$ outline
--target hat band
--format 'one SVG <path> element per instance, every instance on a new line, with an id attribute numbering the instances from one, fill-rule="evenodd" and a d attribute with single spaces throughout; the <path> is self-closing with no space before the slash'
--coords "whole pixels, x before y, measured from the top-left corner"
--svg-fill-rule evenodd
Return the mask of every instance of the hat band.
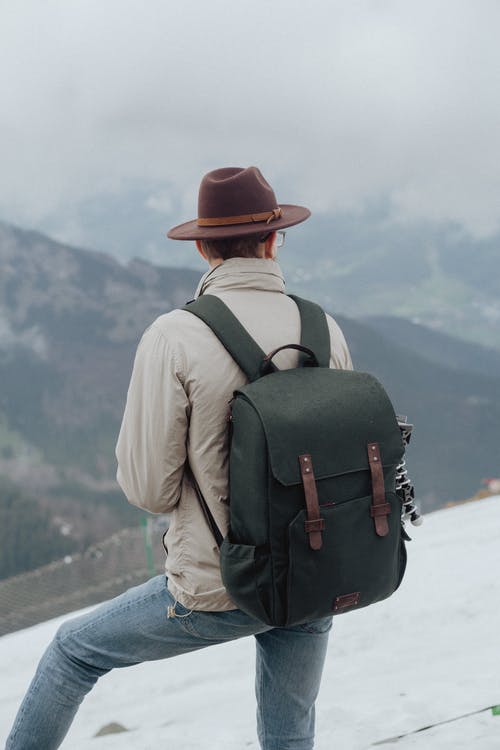
<path id="1" fill-rule="evenodd" d="M 272 221 L 281 217 L 282 213 L 281 208 L 279 207 L 270 211 L 262 213 L 213 218 L 197 218 L 197 225 L 203 227 L 231 225 L 232 224 L 237 224 L 265 222 L 268 224 Z"/>

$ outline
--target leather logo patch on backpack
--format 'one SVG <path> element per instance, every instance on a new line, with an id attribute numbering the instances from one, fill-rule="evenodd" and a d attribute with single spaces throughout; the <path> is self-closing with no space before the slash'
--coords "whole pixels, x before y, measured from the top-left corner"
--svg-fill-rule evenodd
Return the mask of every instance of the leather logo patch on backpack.
<path id="1" fill-rule="evenodd" d="M 354 592 L 352 593 L 336 597 L 334 601 L 334 611 L 350 607 L 355 606 L 359 603 L 360 592 Z"/>

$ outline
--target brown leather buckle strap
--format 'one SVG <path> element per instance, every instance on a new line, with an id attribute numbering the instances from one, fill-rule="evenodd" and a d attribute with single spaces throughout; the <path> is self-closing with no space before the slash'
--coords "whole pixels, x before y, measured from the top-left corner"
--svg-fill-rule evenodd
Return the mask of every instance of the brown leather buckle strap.
<path id="1" fill-rule="evenodd" d="M 374 520 L 376 534 L 382 537 L 387 535 L 389 531 L 387 516 L 391 511 L 390 504 L 386 502 L 383 469 L 378 443 L 369 443 L 367 447 L 372 486 L 372 504 L 370 512 Z"/>
<path id="2" fill-rule="evenodd" d="M 307 519 L 305 522 L 305 530 L 309 537 L 309 543 L 312 550 L 319 550 L 322 546 L 322 537 L 321 533 L 325 526 L 325 520 L 321 518 L 315 478 L 310 454 L 304 454 L 299 456 L 299 461 L 306 503 L 307 513 Z"/>
<path id="3" fill-rule="evenodd" d="M 278 207 L 270 211 L 259 213 L 222 217 L 210 218 L 197 218 L 197 225 L 202 227 L 219 226 L 237 224 L 265 222 L 268 224 L 272 221 L 281 217 L 282 211 L 280 207 Z"/>

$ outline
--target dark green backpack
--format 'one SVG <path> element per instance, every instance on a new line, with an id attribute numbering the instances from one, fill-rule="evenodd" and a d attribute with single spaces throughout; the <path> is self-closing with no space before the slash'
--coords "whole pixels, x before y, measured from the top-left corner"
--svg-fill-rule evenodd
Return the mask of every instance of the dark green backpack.
<path id="1" fill-rule="evenodd" d="M 273 356 L 285 346 L 266 356 L 223 302 L 213 295 L 204 295 L 184 308 L 202 319 L 210 327 L 247 376 L 249 382 L 234 393 L 230 418 L 229 496 L 230 524 L 228 535 L 223 539 L 195 482 L 197 494 L 220 549 L 222 579 L 233 601 L 245 612 L 272 626 L 288 626 L 363 607 L 390 596 L 398 587 L 405 571 L 406 555 L 401 522 L 401 502 L 395 490 L 396 469 L 405 451 L 395 412 L 382 385 L 370 374 L 329 368 L 330 338 L 325 314 L 318 305 L 293 296 L 301 315 L 301 345 L 288 345 L 301 351 L 298 368 L 278 371 L 272 362 Z"/>

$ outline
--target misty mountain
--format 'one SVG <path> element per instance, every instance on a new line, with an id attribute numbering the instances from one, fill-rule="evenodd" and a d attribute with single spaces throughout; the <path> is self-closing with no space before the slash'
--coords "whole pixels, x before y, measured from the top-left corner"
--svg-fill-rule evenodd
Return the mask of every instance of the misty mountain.
<path id="1" fill-rule="evenodd" d="M 424 509 L 441 506 L 447 502 L 470 496 L 478 489 L 482 478 L 499 475 L 500 469 L 500 455 L 498 451 L 498 426 L 500 422 L 500 376 L 494 377 L 478 374 L 469 369 L 457 370 L 431 360 L 406 346 L 397 345 L 366 325 L 353 320 L 337 317 L 349 342 L 355 368 L 371 372 L 379 378 L 390 395 L 397 413 L 405 415 L 414 426 L 414 433 L 408 452 L 407 463 Z M 472 346 L 471 359 L 477 355 L 477 348 Z M 468 344 L 462 344 L 466 352 Z"/>
<path id="2" fill-rule="evenodd" d="M 406 319 L 388 316 L 372 316 L 361 320 L 389 340 L 414 352 L 418 352 L 420 356 L 454 370 L 466 370 L 495 378 L 500 377 L 500 350 L 492 349 L 468 342 L 464 347 L 464 341 L 458 338 L 447 335 Z"/>
<path id="3" fill-rule="evenodd" d="M 324 304 L 350 317 L 394 316 L 409 319 L 441 332 L 500 350 L 500 235 L 481 240 L 471 237 L 455 226 L 426 223 L 398 224 L 390 221 L 383 209 L 359 215 L 316 216 L 314 221 L 305 223 L 296 244 L 286 243 L 295 267 L 292 279 L 304 295 L 312 294 Z"/>
<path id="4" fill-rule="evenodd" d="M 138 511 L 125 503 L 115 482 L 114 450 L 134 355 L 140 335 L 153 319 L 191 298 L 200 276 L 199 271 L 155 266 L 136 259 L 125 265 L 102 253 L 69 247 L 37 233 L 0 225 L 0 471 L 52 513 L 59 528 L 80 547 L 138 520 Z M 500 419 L 500 379 L 493 376 L 494 355 L 463 342 L 461 355 L 439 358 L 429 354 L 436 351 L 435 333 L 419 328 L 418 339 L 407 334 L 405 342 L 391 334 L 383 335 L 363 322 L 338 317 L 347 337 L 356 367 L 374 372 L 387 388 L 399 413 L 407 414 L 416 427 L 407 462 L 425 507 L 431 508 L 476 492 L 482 477 L 497 475 L 500 468 L 497 444 Z M 482 357 L 491 362 L 490 375 L 479 373 L 474 364 Z M 439 347 L 456 351 L 458 345 L 440 333 Z M 293 279 L 289 291 L 299 291 Z"/>
<path id="5" fill-rule="evenodd" d="M 200 273 L 176 269 L 156 268 L 142 261 L 131 261 L 126 268 L 105 254 L 67 247 L 41 235 L 0 224 L 0 432 L 0 473 L 16 484 L 28 498 L 35 498 L 44 511 L 50 509 L 54 522 L 80 549 L 126 525 L 138 522 L 140 512 L 126 503 L 114 479 L 115 469 L 114 449 L 136 347 L 143 330 L 158 315 L 190 299 Z"/>
<path id="6" fill-rule="evenodd" d="M 279 253 L 289 282 L 297 293 L 313 297 L 329 308 L 350 317 L 393 316 L 411 319 L 445 333 L 500 350 L 500 234 L 485 238 L 474 237 L 456 224 L 429 221 L 395 222 L 390 202 L 382 199 L 365 206 L 364 210 L 314 214 L 309 221 L 288 230 L 285 248 Z M 149 184 L 127 189 L 112 197 L 100 196 L 85 204 L 80 215 L 73 217 L 73 223 L 80 227 L 91 247 L 102 247 L 121 259 L 140 255 L 156 264 L 203 269 L 198 257 L 190 243 L 168 241 L 164 235 L 168 227 L 191 218 L 174 194 L 162 210 L 149 198 L 161 190 L 158 185 Z M 289 186 L 279 184 L 277 195 L 287 195 Z M 58 232 L 58 225 L 49 225 L 44 229 Z"/>

